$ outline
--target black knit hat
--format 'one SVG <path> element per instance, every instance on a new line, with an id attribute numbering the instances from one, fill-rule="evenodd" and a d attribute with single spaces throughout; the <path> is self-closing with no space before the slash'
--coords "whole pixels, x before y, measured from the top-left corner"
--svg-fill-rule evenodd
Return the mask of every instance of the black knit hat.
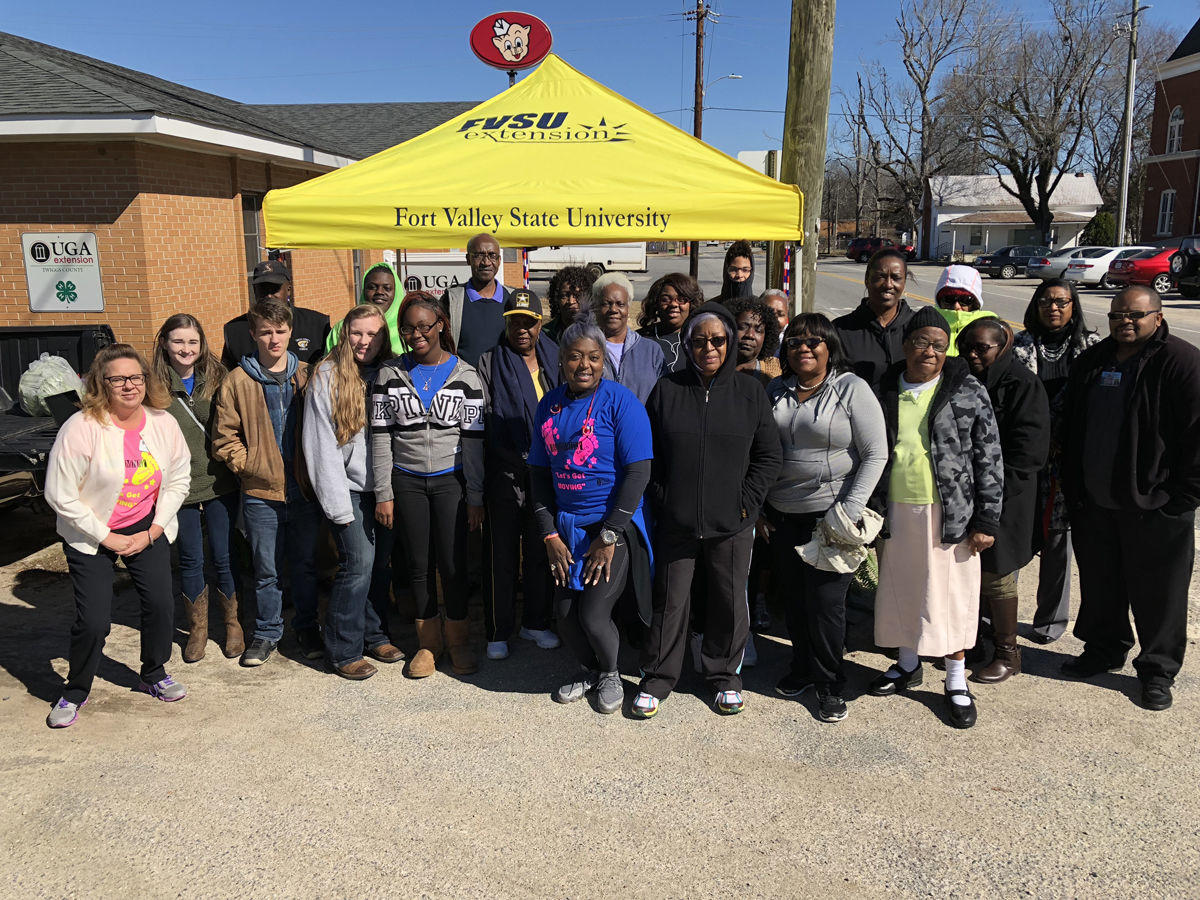
<path id="1" fill-rule="evenodd" d="M 949 338 L 951 334 L 948 322 L 938 309 L 932 306 L 922 306 L 912 317 L 905 326 L 903 332 L 903 337 L 906 341 L 917 330 L 927 327 L 933 327 L 943 330 Z"/>

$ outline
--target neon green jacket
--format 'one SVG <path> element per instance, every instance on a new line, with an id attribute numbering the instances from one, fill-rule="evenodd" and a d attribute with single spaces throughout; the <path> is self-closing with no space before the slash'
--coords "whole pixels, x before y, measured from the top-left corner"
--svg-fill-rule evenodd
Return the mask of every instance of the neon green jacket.
<path id="1" fill-rule="evenodd" d="M 950 344 L 947 354 L 949 356 L 958 356 L 958 350 L 956 344 L 959 334 L 970 322 L 981 318 L 996 317 L 995 313 L 987 310 L 965 311 L 943 309 L 938 306 L 938 311 L 946 320 L 950 328 Z"/>
<path id="2" fill-rule="evenodd" d="M 398 318 L 401 305 L 405 294 L 402 283 L 394 267 L 388 262 L 380 262 L 371 266 L 364 272 L 356 305 L 361 305 L 367 302 L 365 298 L 365 287 L 368 276 L 377 269 L 386 268 L 395 279 L 396 293 L 391 305 L 383 314 L 390 333 L 392 356 L 399 356 L 408 351 L 408 347 L 400 335 Z M 326 353 L 330 352 L 340 338 L 342 321 L 340 320 L 332 326 L 326 345 Z"/>

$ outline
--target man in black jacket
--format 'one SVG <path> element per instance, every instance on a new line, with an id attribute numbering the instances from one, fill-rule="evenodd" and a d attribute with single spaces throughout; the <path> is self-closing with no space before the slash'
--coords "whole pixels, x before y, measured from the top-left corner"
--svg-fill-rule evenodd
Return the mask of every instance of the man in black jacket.
<path id="1" fill-rule="evenodd" d="M 782 451 L 768 396 L 756 378 L 736 370 L 735 323 L 724 305 L 712 300 L 699 308 L 685 327 L 683 343 L 690 364 L 684 369 L 661 377 L 646 403 L 655 445 L 648 495 L 652 498 L 656 521 L 654 610 L 643 665 L 645 676 L 632 714 L 648 718 L 675 687 L 681 672 L 687 641 L 692 581 L 701 568 L 705 578 L 701 663 L 718 711 L 729 715 L 742 709 L 740 667 L 749 631 L 747 580 L 753 541 L 753 527 L 782 462 Z"/>
<path id="2" fill-rule="evenodd" d="M 292 306 L 293 327 L 288 349 L 303 363 L 314 363 L 323 356 L 330 331 L 329 315 L 314 310 L 293 306 L 292 284 L 287 265 L 282 260 L 267 260 L 257 264 L 252 275 L 251 284 L 255 294 L 255 303 L 264 299 L 278 299 Z M 232 370 L 238 366 L 242 357 L 256 354 L 257 348 L 251 335 L 248 314 L 243 314 L 224 324 L 224 346 L 221 359 L 226 368 Z"/>
<path id="3" fill-rule="evenodd" d="M 894 364 L 904 359 L 902 331 L 915 312 L 903 298 L 907 277 L 907 260 L 902 250 L 891 248 L 877 251 L 868 262 L 864 281 L 867 295 L 856 310 L 833 321 L 855 374 L 866 381 L 878 396 L 883 374 Z"/>
<path id="4" fill-rule="evenodd" d="M 1084 352 L 1074 363 L 1067 383 L 1064 409 L 1062 479 L 1072 524 L 1082 597 L 1074 632 L 1086 644 L 1082 654 L 1063 665 L 1064 673 L 1084 679 L 1122 666 L 1135 641 L 1128 615 L 1131 609 L 1142 651 L 1133 662 L 1142 684 L 1142 703 L 1147 709 L 1162 710 L 1172 705 L 1171 687 L 1182 664 L 1187 638 L 1188 591 L 1194 560 L 1194 517 L 1200 501 L 1200 350 L 1170 335 L 1162 314 L 1160 296 L 1150 287 L 1135 285 L 1121 291 L 1112 299 L 1109 316 L 1110 337 Z"/>

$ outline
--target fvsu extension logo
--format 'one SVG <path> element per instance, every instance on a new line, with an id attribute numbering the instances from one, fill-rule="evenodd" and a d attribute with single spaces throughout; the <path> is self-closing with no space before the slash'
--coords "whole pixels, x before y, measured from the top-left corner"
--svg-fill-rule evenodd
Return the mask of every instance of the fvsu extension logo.
<path id="1" fill-rule="evenodd" d="M 625 130 L 627 123 L 610 125 L 603 116 L 594 124 L 581 122 L 577 124 L 569 120 L 568 111 L 547 111 L 543 112 L 527 112 L 469 119 L 464 121 L 459 130 L 465 140 L 488 140 L 498 143 L 613 143 L 633 140 Z"/>

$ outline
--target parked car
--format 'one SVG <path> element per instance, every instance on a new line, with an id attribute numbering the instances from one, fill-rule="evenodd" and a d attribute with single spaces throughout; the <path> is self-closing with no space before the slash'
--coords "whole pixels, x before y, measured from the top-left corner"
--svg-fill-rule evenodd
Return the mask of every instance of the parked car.
<path id="1" fill-rule="evenodd" d="M 1106 249 L 1104 253 L 1084 259 L 1074 259 L 1069 262 L 1063 277 L 1084 286 L 1095 287 L 1102 289 L 1112 289 L 1116 286 L 1108 277 L 1111 264 L 1116 261 L 1127 259 L 1153 247 L 1142 245 Z"/>
<path id="2" fill-rule="evenodd" d="M 1151 286 L 1160 294 L 1167 294 L 1174 288 L 1170 269 L 1172 260 L 1179 255 L 1180 241 L 1177 239 L 1115 262 L 1110 266 L 1108 277 L 1109 283 L 1118 288 L 1133 284 L 1143 284 Z"/>
<path id="3" fill-rule="evenodd" d="M 888 238 L 878 237 L 857 237 L 850 242 L 845 253 L 847 258 L 863 263 L 867 262 L 876 251 L 886 248 L 896 248 L 904 251 L 908 260 L 915 260 L 915 247 L 910 243 L 904 244 L 898 243 Z"/>
<path id="4" fill-rule="evenodd" d="M 1025 274 L 1030 260 L 1046 257 L 1052 252 L 1050 247 L 1031 245 L 1014 245 L 1003 247 L 994 252 L 976 257 L 972 264 L 975 268 L 991 277 L 1009 279 Z"/>
<path id="5" fill-rule="evenodd" d="M 1181 240 L 1178 253 L 1171 257 L 1169 264 L 1171 277 L 1175 287 L 1186 300 L 1200 298 L 1200 235 L 1190 235 Z"/>
<path id="6" fill-rule="evenodd" d="M 1026 268 L 1027 277 L 1036 277 L 1046 280 L 1062 277 L 1069 262 L 1076 258 L 1087 258 L 1104 252 L 1111 248 L 1094 246 L 1059 248 L 1047 256 L 1031 259 Z"/>

